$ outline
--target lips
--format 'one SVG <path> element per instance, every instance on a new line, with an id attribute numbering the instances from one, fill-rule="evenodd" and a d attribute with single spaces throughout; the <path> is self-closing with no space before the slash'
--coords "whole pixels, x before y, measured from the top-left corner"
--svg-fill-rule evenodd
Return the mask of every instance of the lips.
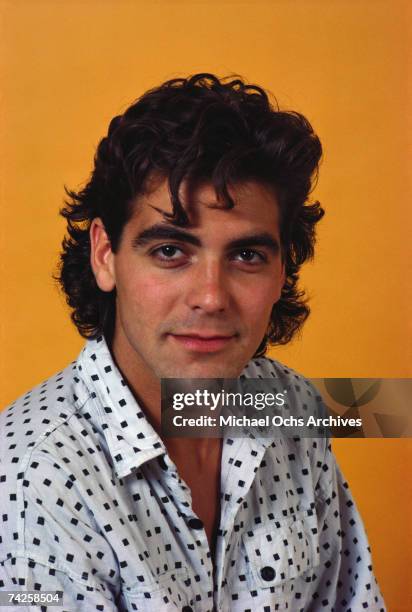
<path id="1" fill-rule="evenodd" d="M 235 334 L 227 335 L 212 333 L 204 333 L 200 334 L 194 333 L 189 333 L 187 334 L 169 334 L 169 337 L 174 341 L 188 350 L 196 352 L 217 352 L 225 348 L 235 338 Z"/>

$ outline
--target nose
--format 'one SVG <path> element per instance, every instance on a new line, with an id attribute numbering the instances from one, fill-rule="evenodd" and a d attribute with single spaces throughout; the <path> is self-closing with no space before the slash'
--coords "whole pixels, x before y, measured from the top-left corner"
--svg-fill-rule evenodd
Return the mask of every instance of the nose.
<path id="1" fill-rule="evenodd" d="M 187 303 L 190 308 L 196 310 L 200 310 L 208 314 L 223 312 L 228 309 L 229 301 L 229 285 L 222 264 L 218 261 L 210 261 L 198 266 L 196 272 L 191 279 L 187 294 Z"/>

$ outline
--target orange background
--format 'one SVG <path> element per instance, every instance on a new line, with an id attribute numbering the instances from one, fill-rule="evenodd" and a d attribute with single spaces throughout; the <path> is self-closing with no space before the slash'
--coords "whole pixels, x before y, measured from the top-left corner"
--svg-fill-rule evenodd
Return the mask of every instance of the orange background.
<path id="1" fill-rule="evenodd" d="M 235 72 L 273 91 L 282 106 L 304 112 L 320 135 L 325 151 L 319 182 L 314 194 L 328 210 L 320 226 L 316 263 L 306 267 L 302 280 L 312 299 L 313 313 L 300 339 L 289 346 L 271 351 L 271 355 L 309 376 L 411 377 L 410 329 L 407 325 L 411 295 L 410 205 L 411 185 L 407 159 L 409 148 L 407 119 L 411 111 L 410 80 L 407 71 L 412 3 L 407 0 L 252 0 L 125 1 L 103 0 L 0 0 L 0 63 L 3 95 L 1 103 L 1 153 L 0 266 L 1 280 L 0 341 L 1 406 L 7 403 L 75 358 L 83 342 L 69 322 L 67 309 L 52 280 L 64 226 L 57 213 L 63 198 L 63 184 L 76 188 L 88 177 L 96 144 L 106 131 L 108 121 L 148 88 L 168 78 L 208 70 L 221 75 Z M 335 450 L 364 519 L 372 546 L 376 571 L 389 611 L 412 610 L 412 596 L 406 585 L 412 582 L 410 477 L 412 446 L 408 440 L 335 440 Z"/>

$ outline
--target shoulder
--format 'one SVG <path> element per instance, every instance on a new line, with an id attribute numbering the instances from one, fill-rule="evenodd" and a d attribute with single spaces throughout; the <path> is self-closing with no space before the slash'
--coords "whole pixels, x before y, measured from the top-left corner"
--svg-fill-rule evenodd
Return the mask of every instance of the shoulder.
<path id="1" fill-rule="evenodd" d="M 35 387 L 20 397 L 0 412 L 0 495 L 2 499 L 8 499 L 15 491 L 16 481 L 20 479 L 29 466 L 34 452 L 44 446 L 49 436 L 63 427 L 76 412 L 84 398 L 79 398 L 76 374 L 76 361 L 66 368 Z"/>
<path id="2" fill-rule="evenodd" d="M 79 391 L 76 387 L 76 371 L 77 365 L 75 361 L 66 368 L 30 390 L 13 402 L 0 412 L 0 457 L 2 462 L 6 462 L 14 456 L 22 457 L 28 449 L 32 448 L 45 436 L 69 418 L 77 409 L 81 400 L 75 392 Z"/>
<path id="3" fill-rule="evenodd" d="M 241 375 L 249 377 L 254 377 L 258 378 L 271 377 L 291 380 L 295 379 L 305 379 L 302 375 L 298 373 L 288 366 L 276 360 L 266 357 L 262 357 L 258 358 L 255 358 L 249 361 Z"/>
<path id="4" fill-rule="evenodd" d="M 278 361 L 266 357 L 251 359 L 243 371 L 241 377 L 250 378 L 275 379 L 291 393 L 293 394 L 295 400 L 299 402 L 299 395 L 302 401 L 322 402 L 322 398 L 319 392 L 310 380 L 306 377 Z"/>
<path id="5" fill-rule="evenodd" d="M 286 399 L 285 408 L 287 417 L 293 414 L 297 418 L 301 417 L 306 424 L 306 416 L 324 414 L 325 406 L 322 396 L 311 380 L 288 366 L 276 360 L 264 357 L 251 360 L 242 373 L 241 378 L 251 378 L 273 380 L 276 390 L 284 392 Z M 307 427 L 291 427 L 285 426 L 277 436 L 278 444 L 273 444 L 271 448 L 279 447 L 279 442 L 289 449 L 289 453 L 301 458 L 309 458 L 317 479 L 319 475 L 319 469 L 324 462 L 330 448 L 329 438 L 309 436 Z"/>
<path id="6" fill-rule="evenodd" d="M 74 463 L 70 453 L 72 445 L 73 433 L 81 429 L 81 409 L 88 398 L 87 392 L 77 375 L 77 362 L 73 362 L 66 368 L 35 387 L 7 406 L 0 414 L 0 497 L 3 501 L 3 538 L 0 542 L 0 560 L 12 550 L 20 550 L 22 543 L 23 525 L 22 521 L 27 510 L 27 492 L 30 484 L 46 483 L 58 477 L 65 483 L 65 457 L 70 455 L 71 462 Z"/>

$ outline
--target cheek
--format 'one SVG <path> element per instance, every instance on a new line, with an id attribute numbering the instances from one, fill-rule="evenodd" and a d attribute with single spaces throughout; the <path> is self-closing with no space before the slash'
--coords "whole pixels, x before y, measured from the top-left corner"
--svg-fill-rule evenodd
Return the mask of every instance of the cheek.
<path id="1" fill-rule="evenodd" d="M 266 328 L 269 319 L 271 314 L 273 305 L 279 296 L 277 289 L 274 289 L 272 282 L 265 285 L 260 284 L 248 291 L 247 297 L 244 301 L 244 308 L 245 314 L 253 324 L 254 329 Z"/>
<path id="2" fill-rule="evenodd" d="M 178 290 L 172 283 L 166 283 L 151 273 L 146 275 L 133 273 L 123 270 L 121 276 L 117 278 L 117 293 L 119 301 L 123 311 L 125 310 L 142 313 L 142 319 L 146 319 L 154 318 L 157 312 L 161 316 L 162 312 L 167 311 Z"/>

